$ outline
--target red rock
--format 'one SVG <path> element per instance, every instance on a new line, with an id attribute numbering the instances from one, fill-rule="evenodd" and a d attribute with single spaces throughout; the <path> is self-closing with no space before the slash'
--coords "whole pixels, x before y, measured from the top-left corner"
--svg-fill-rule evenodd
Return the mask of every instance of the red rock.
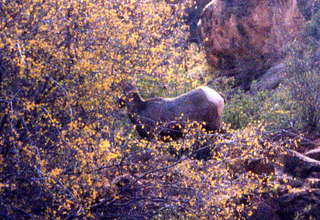
<path id="1" fill-rule="evenodd" d="M 208 62 L 217 69 L 230 71 L 244 68 L 250 70 L 255 74 L 254 70 L 260 69 L 264 67 L 269 67 L 276 62 L 284 55 L 283 47 L 291 40 L 296 37 L 303 28 L 305 24 L 305 20 L 298 7 L 297 0 L 277 0 L 273 1 L 265 0 L 213 0 L 204 8 L 199 25 L 199 32 L 203 41 L 206 51 Z"/>

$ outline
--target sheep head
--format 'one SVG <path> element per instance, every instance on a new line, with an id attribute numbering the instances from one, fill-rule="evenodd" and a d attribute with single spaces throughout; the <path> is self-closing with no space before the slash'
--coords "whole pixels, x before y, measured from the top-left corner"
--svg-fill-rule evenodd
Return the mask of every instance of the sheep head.
<path id="1" fill-rule="evenodd" d="M 123 95 L 118 99 L 118 103 L 120 107 L 120 108 L 127 107 L 129 111 L 135 109 L 144 102 L 143 98 L 140 96 L 139 92 L 136 87 L 129 83 L 122 83 L 122 91 Z"/>

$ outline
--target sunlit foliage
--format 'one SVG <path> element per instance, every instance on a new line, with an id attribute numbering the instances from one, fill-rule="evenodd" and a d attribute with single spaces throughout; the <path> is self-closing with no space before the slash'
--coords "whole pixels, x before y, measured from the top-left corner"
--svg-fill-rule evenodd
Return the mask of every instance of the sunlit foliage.
<path id="1" fill-rule="evenodd" d="M 221 134 L 207 134 L 199 128 L 190 127 L 186 138 L 175 142 L 149 141 L 138 138 L 127 118 L 118 109 L 117 98 L 120 94 L 119 82 L 123 80 L 134 81 L 148 97 L 153 90 L 156 94 L 176 95 L 204 83 L 207 76 L 193 73 L 204 63 L 204 56 L 196 45 L 187 45 L 188 29 L 183 22 L 184 10 L 192 5 L 192 1 L 136 0 L 70 0 L 66 1 L 42 0 L 3 0 L 0 4 L 0 147 L 0 215 L 14 219 L 33 218 L 45 219 L 100 218 L 140 219 L 161 218 L 165 215 L 204 218 L 218 217 L 223 219 L 246 216 L 245 208 L 252 208 L 255 197 L 271 188 L 275 190 L 277 181 L 271 172 L 255 174 L 247 171 L 246 165 L 253 159 L 262 159 L 266 164 L 270 161 L 275 164 L 274 155 L 284 150 L 284 144 L 276 144 L 266 138 L 264 128 L 261 124 L 248 126 L 240 131 L 229 129 L 226 124 Z"/>
<path id="2" fill-rule="evenodd" d="M 306 128 L 310 130 L 319 130 L 320 128 L 320 81 L 320 69 L 319 54 L 317 55 L 315 51 L 318 48 L 312 44 L 318 42 L 313 39 L 307 39 L 310 41 L 303 44 L 294 43 L 290 51 L 290 55 L 287 62 L 288 64 L 288 80 L 287 85 L 289 89 L 289 95 L 288 99 L 292 110 L 294 113 L 294 117 L 296 122 L 296 126 Z"/>
<path id="3" fill-rule="evenodd" d="M 120 80 L 160 79 L 164 84 L 180 80 L 172 72 L 179 72 L 187 60 L 181 53 L 186 46 L 185 41 L 188 32 L 181 19 L 188 3 L 172 4 L 165 1 L 83 1 L 79 0 L 67 1 L 1 1 L 0 41 L 1 65 L 1 124 L 1 153 L 2 193 L 4 197 L 1 210 L 8 210 L 9 214 L 14 208 L 21 209 L 23 215 L 31 213 L 64 217 L 71 215 L 79 216 L 90 214 L 89 207 L 97 199 L 98 191 L 109 183 L 107 178 L 96 174 L 103 166 L 110 166 L 119 159 L 122 139 L 117 120 L 115 97 L 119 96 L 117 84 Z M 36 192 L 22 192 L 25 187 Z M 31 204 L 38 206 L 37 211 L 32 210 Z M 25 197 L 22 193 L 30 193 L 32 197 Z"/>

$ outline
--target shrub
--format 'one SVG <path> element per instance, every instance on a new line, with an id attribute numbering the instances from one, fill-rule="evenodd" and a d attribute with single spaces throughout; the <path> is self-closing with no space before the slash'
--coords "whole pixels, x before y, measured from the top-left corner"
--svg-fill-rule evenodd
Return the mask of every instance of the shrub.
<path id="1" fill-rule="evenodd" d="M 174 142 L 148 141 L 124 137 L 125 154 L 116 159 L 118 163 L 113 167 L 107 167 L 99 174 L 105 178 L 111 177 L 115 180 L 109 180 L 110 184 L 105 186 L 107 192 L 112 192 L 110 199 L 106 193 L 98 195 L 100 202 L 93 204 L 92 208 L 96 217 L 110 217 L 114 216 L 124 220 L 129 216 L 158 219 L 205 219 L 209 218 L 216 219 L 242 219 L 248 217 L 249 210 L 254 209 L 255 202 L 261 194 L 269 193 L 271 189 L 277 189 L 278 185 L 275 177 L 272 173 L 261 173 L 262 170 L 251 169 L 248 165 L 252 162 L 259 161 L 274 166 L 278 164 L 276 156 L 284 151 L 283 143 L 272 143 L 266 134 L 264 128 L 261 124 L 251 124 L 241 130 L 228 129 L 222 134 L 208 134 L 201 132 L 196 128 L 191 128 L 186 138 Z M 194 160 L 195 154 L 205 147 L 211 150 L 211 154 L 204 160 Z M 172 149 L 183 153 L 179 156 L 173 156 L 168 152 Z M 122 178 L 124 183 L 117 184 Z M 116 166 L 121 173 L 115 171 Z"/>
<path id="2" fill-rule="evenodd" d="M 268 96 L 268 92 L 263 91 L 257 92 L 256 94 L 246 93 L 242 92 L 244 91 L 239 90 L 231 99 L 227 101 L 223 117 L 223 121 L 231 124 L 231 127 L 236 129 L 243 128 L 251 122 L 261 119 L 263 114 L 262 110 L 266 99 Z"/>
<path id="3" fill-rule="evenodd" d="M 289 56 L 287 60 L 287 69 L 288 77 L 287 84 L 290 94 L 289 98 L 294 115 L 297 122 L 297 126 L 309 129 L 320 129 L 320 64 L 318 55 L 316 53 L 319 43 L 318 39 L 318 34 L 315 34 L 315 30 L 314 23 L 319 22 L 320 12 L 314 16 L 314 21 L 309 24 L 307 30 L 304 34 L 305 40 L 301 43 L 294 42 L 290 47 L 289 52 Z"/>
<path id="4" fill-rule="evenodd" d="M 139 1 L 96 0 L 44 1 L 33 0 L 27 1 L 11 0 L 1 2 L 0 19 L 0 177 L 0 216 L 9 219 L 28 219 L 38 218 L 42 219 L 93 218 L 90 206 L 103 197 L 109 200 L 113 195 L 106 188 L 114 177 L 124 172 L 116 168 L 119 158 L 126 159 L 127 152 L 123 151 L 124 141 L 120 134 L 123 130 L 115 99 L 119 94 L 117 84 L 121 79 L 130 80 L 136 76 L 142 75 L 165 80 L 169 78 L 166 73 L 174 73 L 181 68 L 185 58 L 184 47 L 187 40 L 187 32 L 182 18 L 189 1 L 175 5 L 161 1 Z M 105 177 L 100 173 L 104 166 L 109 168 Z M 131 138 L 130 134 L 126 134 L 126 138 Z"/>

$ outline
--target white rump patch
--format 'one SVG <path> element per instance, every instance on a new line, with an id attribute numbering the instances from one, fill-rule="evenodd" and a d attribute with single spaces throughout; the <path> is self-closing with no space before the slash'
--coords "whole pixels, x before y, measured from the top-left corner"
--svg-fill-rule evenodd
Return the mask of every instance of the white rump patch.
<path id="1" fill-rule="evenodd" d="M 202 87 L 201 88 L 205 94 L 208 100 L 216 105 L 217 107 L 218 114 L 221 116 L 224 108 L 224 100 L 221 95 L 214 90 L 206 86 Z"/>

